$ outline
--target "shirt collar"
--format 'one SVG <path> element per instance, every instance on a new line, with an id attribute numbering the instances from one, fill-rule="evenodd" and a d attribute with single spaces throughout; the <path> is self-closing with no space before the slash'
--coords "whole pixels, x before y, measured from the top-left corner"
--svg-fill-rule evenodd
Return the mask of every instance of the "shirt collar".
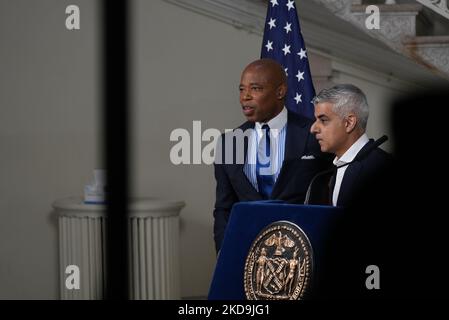
<path id="1" fill-rule="evenodd" d="M 356 156 L 359 152 L 369 141 L 369 140 L 368 136 L 364 133 L 340 158 L 336 157 L 333 161 L 334 165 L 338 166 L 349 162 L 353 161 Z"/>
<path id="2" fill-rule="evenodd" d="M 281 112 L 276 116 L 267 122 L 268 126 L 270 127 L 270 131 L 273 136 L 276 137 L 285 126 L 287 124 L 288 112 L 284 105 L 284 107 Z M 255 127 L 258 134 L 260 137 L 262 134 L 262 126 L 266 123 L 256 122 Z"/>

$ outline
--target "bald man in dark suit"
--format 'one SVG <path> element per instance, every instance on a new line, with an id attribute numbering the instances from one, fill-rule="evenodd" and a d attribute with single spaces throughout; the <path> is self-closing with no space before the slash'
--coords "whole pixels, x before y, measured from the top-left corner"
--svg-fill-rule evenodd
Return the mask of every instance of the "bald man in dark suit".
<path id="1" fill-rule="evenodd" d="M 217 253 L 220 249 L 232 207 L 236 203 L 242 201 L 271 200 L 282 200 L 294 203 L 303 203 L 308 185 L 314 175 L 330 165 L 330 159 L 321 153 L 318 143 L 310 131 L 312 120 L 289 111 L 284 107 L 284 102 L 287 91 L 286 75 L 283 69 L 276 61 L 269 59 L 263 59 L 252 62 L 245 68 L 242 74 L 239 88 L 240 92 L 240 102 L 243 113 L 248 121 L 232 132 L 223 135 L 217 150 L 218 155 L 214 165 L 216 182 L 216 198 L 214 212 L 214 237 Z M 269 167 L 264 167 L 260 160 L 262 156 L 260 150 L 261 145 L 269 145 L 262 154 L 269 150 L 269 154 L 263 155 L 269 163 Z M 231 154 L 232 161 L 225 158 Z M 240 139 L 242 143 L 236 143 Z"/>

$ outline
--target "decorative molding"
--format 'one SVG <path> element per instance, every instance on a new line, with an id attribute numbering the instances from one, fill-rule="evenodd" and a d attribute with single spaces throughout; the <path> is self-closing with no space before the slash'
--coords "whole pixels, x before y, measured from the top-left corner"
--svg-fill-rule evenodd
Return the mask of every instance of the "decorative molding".
<path id="1" fill-rule="evenodd" d="M 265 20 L 266 9 L 265 5 L 261 2 L 252 1 L 232 0 L 162 0 L 184 8 L 189 10 L 215 19 L 233 26 L 238 29 L 242 29 L 254 34 L 263 35 Z"/>
<path id="2" fill-rule="evenodd" d="M 434 45 L 438 44 L 443 45 L 449 45 L 449 36 L 420 36 L 418 37 L 408 37 L 403 40 L 404 45 Z"/>
<path id="3" fill-rule="evenodd" d="M 392 42 L 395 47 L 400 47 L 402 39 L 407 36 L 415 36 L 416 30 L 415 16 L 395 14 L 387 14 L 382 14 L 382 18 L 380 21 L 380 29 L 378 30 L 375 29 L 367 31 L 371 34 L 376 34 L 376 38 L 383 41 L 386 40 Z M 366 15 L 363 11 L 363 13 L 354 13 L 353 16 L 358 23 L 361 28 L 365 29 L 365 23 Z"/>
<path id="4" fill-rule="evenodd" d="M 317 2 L 324 4 L 328 7 L 334 7 L 333 11 L 338 17 L 351 23 L 370 36 L 381 41 L 391 49 L 425 67 L 435 73 L 448 79 L 449 75 L 448 71 L 449 67 L 446 63 L 447 59 L 441 59 L 445 52 L 444 46 L 449 47 L 449 44 L 440 46 L 438 50 L 420 49 L 411 50 L 403 44 L 405 39 L 412 37 L 416 34 L 416 16 L 423 6 L 417 4 L 413 4 L 377 5 L 382 13 L 381 26 L 380 30 L 370 30 L 366 29 L 364 21 L 365 16 L 363 8 L 367 5 L 354 5 L 350 2 L 342 0 L 314 0 Z M 341 9 L 345 2 L 347 7 L 351 7 L 351 11 Z M 432 57 L 433 53 L 436 56 Z"/>
<path id="5" fill-rule="evenodd" d="M 404 4 L 397 4 L 393 5 L 389 4 L 378 4 L 374 5 L 379 9 L 379 11 L 382 15 L 390 13 L 410 15 L 416 15 L 422 10 L 423 6 L 418 3 L 408 3 Z M 368 6 L 366 3 L 361 5 L 351 5 L 351 12 L 361 12 L 365 13 L 366 9 Z"/>
<path id="6" fill-rule="evenodd" d="M 361 30 L 370 36 L 381 41 L 391 48 L 396 52 L 403 53 L 402 41 L 405 37 L 414 36 L 416 35 L 416 16 L 422 9 L 422 5 L 418 4 L 410 4 L 382 5 L 377 5 L 382 15 L 382 19 L 380 21 L 380 29 L 378 30 L 374 29 L 368 30 L 365 25 L 366 16 L 366 8 L 368 5 L 350 5 L 350 11 L 339 15 L 340 18 L 349 22 L 355 25 Z"/>
<path id="7" fill-rule="evenodd" d="M 396 5 L 388 4 L 381 4 L 375 5 L 379 10 L 382 15 L 392 13 L 410 15 L 416 15 L 422 10 L 423 6 L 417 3 L 412 3 L 410 4 L 394 4 Z M 361 12 L 365 13 L 366 9 L 369 5 L 366 4 L 362 5 L 351 5 L 351 12 Z"/>
<path id="8" fill-rule="evenodd" d="M 236 27 L 262 36 L 265 22 L 266 7 L 262 2 L 235 0 L 197 0 L 193 1 L 189 0 L 163 0 L 166 2 L 174 4 L 189 10 L 221 21 L 232 25 Z M 302 30 L 307 30 L 307 33 L 303 33 L 308 50 L 314 52 L 321 53 L 340 52 L 349 57 L 351 51 L 358 50 L 355 55 L 362 56 L 371 61 L 389 52 L 385 49 L 365 42 L 358 39 L 317 24 L 303 17 L 300 22 Z M 345 1 L 337 0 L 333 0 L 339 9 L 344 5 L 349 8 Z"/>
<path id="9" fill-rule="evenodd" d="M 418 50 L 420 56 L 427 62 L 433 65 L 439 70 L 443 71 L 447 74 L 449 74 L 449 47 L 435 46 L 437 47 L 420 47 Z"/>
<path id="10" fill-rule="evenodd" d="M 309 51 L 320 55 L 339 59 L 371 69 L 388 74 L 391 70 L 395 70 L 395 76 L 409 82 L 428 83 L 434 78 L 430 73 L 418 68 L 413 68 L 413 62 L 399 56 L 387 48 L 399 53 L 403 56 L 410 57 L 401 42 L 397 40 L 400 36 L 392 31 L 388 36 L 394 38 L 394 42 L 385 35 L 368 30 L 363 26 L 363 30 L 360 26 L 360 18 L 356 18 L 351 11 L 352 2 L 345 0 L 314 0 L 302 2 L 298 11 L 307 12 L 307 16 L 300 13 L 301 26 L 306 44 Z M 258 0 L 162 0 L 169 3 L 233 26 L 238 29 L 262 36 L 264 28 L 267 2 Z M 337 25 L 322 24 L 317 21 L 329 21 L 329 16 L 333 14 L 337 16 L 332 23 L 339 23 L 338 18 L 348 21 L 354 26 L 354 34 L 362 32 L 384 43 L 387 47 L 368 38 L 366 42 L 361 36 L 353 36 L 345 22 L 341 22 L 345 27 L 346 31 L 342 32 Z M 413 24 L 409 23 L 391 21 L 391 31 L 399 23 L 404 31 L 407 27 L 407 35 L 412 35 Z M 322 9 L 324 5 L 328 10 Z"/>
<path id="11" fill-rule="evenodd" d="M 329 10 L 336 15 L 344 14 L 348 14 L 350 12 L 353 2 L 345 0 L 313 0 L 316 2 L 327 8 Z M 355 3 L 358 4 L 357 0 Z"/>
<path id="12" fill-rule="evenodd" d="M 405 47 L 410 53 L 411 56 L 419 63 L 425 65 L 429 65 L 448 74 L 449 74 L 449 36 L 442 36 L 438 37 L 414 37 L 406 38 L 404 42 L 403 41 Z"/>
<path id="13" fill-rule="evenodd" d="M 447 2 L 447 0 L 415 0 L 427 7 L 439 14 L 447 19 L 449 19 L 449 10 Z"/>
<path id="14" fill-rule="evenodd" d="M 372 83 L 381 87 L 392 89 L 404 93 L 410 93 L 416 90 L 422 90 L 426 87 L 415 83 L 403 80 L 396 74 L 387 74 L 379 72 L 353 64 L 349 61 L 341 60 L 342 59 L 337 59 L 332 62 L 333 74 L 331 79 L 338 81 L 341 74 L 347 75 Z"/>

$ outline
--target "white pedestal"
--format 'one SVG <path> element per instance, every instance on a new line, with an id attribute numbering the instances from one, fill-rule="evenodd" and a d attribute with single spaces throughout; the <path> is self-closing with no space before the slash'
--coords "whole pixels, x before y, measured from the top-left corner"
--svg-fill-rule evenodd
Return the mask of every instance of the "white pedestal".
<path id="1" fill-rule="evenodd" d="M 130 299 L 140 300 L 157 299 L 180 299 L 180 274 L 179 251 L 179 213 L 181 208 L 185 206 L 184 202 L 170 202 L 155 200 L 142 200 L 135 203 L 129 214 L 129 269 Z"/>
<path id="2" fill-rule="evenodd" d="M 180 299 L 179 230 L 179 213 L 185 202 L 169 202 L 150 198 L 131 200 L 130 205 L 128 224 L 129 236 L 128 242 L 129 248 L 129 299 Z M 84 204 L 81 197 L 71 197 L 56 201 L 53 205 L 59 216 L 60 292 L 61 299 L 100 299 L 104 298 L 105 280 L 105 205 Z M 67 289 L 65 285 L 66 276 L 65 271 L 68 265 L 75 265 L 79 267 L 80 273 L 80 289 Z"/>

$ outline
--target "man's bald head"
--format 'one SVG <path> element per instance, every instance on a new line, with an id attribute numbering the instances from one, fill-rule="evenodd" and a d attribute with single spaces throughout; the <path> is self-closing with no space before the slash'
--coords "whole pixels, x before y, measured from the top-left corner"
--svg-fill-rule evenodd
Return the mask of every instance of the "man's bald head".
<path id="1" fill-rule="evenodd" d="M 252 68 L 256 69 L 260 72 L 264 72 L 267 77 L 267 81 L 277 86 L 283 84 L 287 85 L 287 78 L 284 70 L 280 64 L 276 61 L 272 59 L 265 58 L 254 61 L 247 66 L 244 70 L 245 71 Z"/>

